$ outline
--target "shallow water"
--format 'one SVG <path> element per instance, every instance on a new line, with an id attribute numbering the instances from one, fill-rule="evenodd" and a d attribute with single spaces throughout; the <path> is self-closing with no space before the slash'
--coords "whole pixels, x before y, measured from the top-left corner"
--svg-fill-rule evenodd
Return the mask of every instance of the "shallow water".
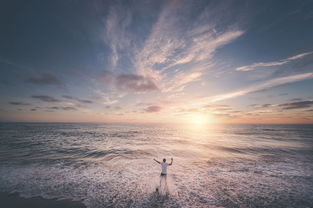
<path id="1" fill-rule="evenodd" d="M 39 196 L 51 198 L 82 200 L 89 207 L 196 207 L 213 206 L 236 207 L 313 207 L 313 125 L 234 125 L 210 126 L 205 129 L 191 129 L 160 125 L 110 124 L 36 123 L 0 123 L 0 191 L 11 192 L 17 192 L 26 197 Z M 174 164 L 169 167 L 168 184 L 169 193 L 165 195 L 158 194 L 155 190 L 159 183 L 160 167 L 152 158 L 160 159 L 174 157 Z"/>

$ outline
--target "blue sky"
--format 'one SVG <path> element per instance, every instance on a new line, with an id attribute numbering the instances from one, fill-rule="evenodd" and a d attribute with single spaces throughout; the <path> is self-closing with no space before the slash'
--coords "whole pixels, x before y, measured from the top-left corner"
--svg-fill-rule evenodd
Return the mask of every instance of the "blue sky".
<path id="1" fill-rule="evenodd" d="M 297 1 L 80 1 L 4 1 L 1 6 L 0 67 L 1 72 L 0 83 L 0 121 L 70 121 L 93 122 L 176 122 L 203 119 L 211 122 L 242 123 L 313 123 L 313 117 L 313 70 L 313 2 L 307 0 Z"/>

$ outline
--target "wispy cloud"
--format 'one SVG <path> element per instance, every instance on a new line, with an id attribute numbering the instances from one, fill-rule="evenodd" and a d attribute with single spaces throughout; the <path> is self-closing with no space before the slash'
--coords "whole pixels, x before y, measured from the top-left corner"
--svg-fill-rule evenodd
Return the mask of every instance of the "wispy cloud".
<path id="1" fill-rule="evenodd" d="M 262 62 L 256 63 L 249 65 L 238 67 L 235 69 L 238 71 L 251 71 L 257 69 L 255 68 L 266 67 L 270 67 L 283 65 L 288 63 L 294 60 L 300 59 L 304 57 L 313 53 L 313 52 L 305 52 L 307 53 L 302 53 L 288 58 L 277 61 L 271 62 Z"/>
<path id="2" fill-rule="evenodd" d="M 143 110 L 145 110 L 145 112 L 152 113 L 161 111 L 162 107 L 158 106 L 149 106 Z"/>
<path id="3" fill-rule="evenodd" d="M 36 72 L 33 76 L 26 79 L 26 82 L 38 85 L 52 85 L 60 87 L 64 87 L 64 83 L 51 72 L 46 71 L 42 71 L 40 72 Z"/>
<path id="4" fill-rule="evenodd" d="M 10 105 L 23 106 L 27 106 L 32 105 L 30 103 L 20 102 L 14 101 L 9 102 Z"/>
<path id="5" fill-rule="evenodd" d="M 206 70 L 212 63 L 212 59 L 216 50 L 221 47 L 233 41 L 242 35 L 244 31 L 234 28 L 222 31 L 216 31 L 214 23 L 198 24 L 191 24 L 190 19 L 188 19 L 188 15 L 178 11 L 188 11 L 189 7 L 175 2 L 170 2 L 161 12 L 157 21 L 154 25 L 149 36 L 145 42 L 144 46 L 136 55 L 134 62 L 138 74 L 151 77 L 155 80 L 162 91 L 169 92 L 173 90 L 178 91 L 184 89 L 185 86 L 200 79 L 203 74 L 202 71 Z M 188 28 L 185 27 L 184 21 L 189 21 Z M 202 13 L 198 16 L 205 16 Z M 210 11 L 205 10 L 206 14 Z M 183 15 L 176 15 L 178 14 L 185 14 Z M 192 21 L 198 21 L 197 19 Z"/>
<path id="6" fill-rule="evenodd" d="M 276 105 L 270 104 L 266 103 L 268 104 L 261 104 L 263 105 L 255 104 L 249 105 L 252 106 L 254 108 L 260 109 L 263 108 L 269 108 L 274 106 Z"/>
<path id="7" fill-rule="evenodd" d="M 152 79 L 143 76 L 131 74 L 122 74 L 118 76 L 117 75 L 115 82 L 116 87 L 120 90 L 138 92 L 145 92 L 158 90 L 158 88 Z"/>
<path id="8" fill-rule="evenodd" d="M 93 102 L 93 101 L 85 99 L 82 99 L 75 97 L 67 95 L 63 95 L 62 97 L 67 99 L 74 100 L 75 100 L 81 103 L 88 104 L 92 104 Z"/>
<path id="9" fill-rule="evenodd" d="M 295 82 L 307 79 L 312 79 L 313 77 L 313 73 L 303 73 L 305 74 L 300 74 L 282 77 L 274 79 L 249 87 L 239 90 L 232 92 L 214 96 L 203 99 L 203 101 L 210 102 L 215 102 L 229 99 L 238 97 L 243 96 L 250 93 L 269 88 L 281 85 Z"/>
<path id="10" fill-rule="evenodd" d="M 107 105 L 111 105 L 119 102 L 119 99 L 123 97 L 126 94 L 123 94 L 124 92 L 121 94 L 116 93 L 112 92 L 107 93 L 100 90 L 96 90 L 97 98 L 98 99 L 99 99 L 101 104 Z"/>
<path id="11" fill-rule="evenodd" d="M 34 68 L 26 66 L 22 64 L 16 63 L 12 61 L 5 59 L 2 57 L 0 57 L 0 63 L 3 63 L 14 67 L 19 70 L 23 70 L 24 73 L 27 74 L 25 80 L 28 84 L 29 83 L 37 85 L 53 85 L 59 87 L 65 87 L 65 85 L 62 81 L 62 80 L 58 78 L 55 74 L 49 71 L 43 71 L 35 70 Z"/>
<path id="12" fill-rule="evenodd" d="M 202 72 L 198 72 L 188 73 L 180 72 L 182 73 L 178 73 L 175 77 L 175 81 L 174 79 L 171 83 L 171 86 L 166 87 L 168 88 L 163 89 L 164 92 L 177 92 L 182 91 L 187 84 L 193 82 L 198 81 L 202 75 Z"/>
<path id="13" fill-rule="evenodd" d="M 269 109 L 271 108 L 273 112 L 278 111 L 286 110 L 303 109 L 309 108 L 313 106 L 313 100 L 292 99 L 291 99 L 295 101 L 291 102 L 276 104 L 261 104 L 263 105 L 255 104 L 251 105 L 253 108 L 258 109 L 266 109 L 270 111 Z"/>
<path id="14" fill-rule="evenodd" d="M 199 9 L 191 2 L 186 2 L 186 4 L 182 4 L 175 1 L 170 1 L 163 4 L 160 14 L 154 13 L 155 16 L 146 13 L 150 8 L 143 8 L 137 4 L 131 6 L 140 12 L 134 16 L 133 10 L 123 5 L 118 3 L 110 5 L 109 9 L 104 21 L 104 42 L 111 49 L 108 58 L 110 63 L 106 70 L 105 74 L 101 77 L 101 82 L 107 85 L 114 86 L 116 90 L 123 91 L 145 93 L 153 91 L 172 93 L 176 93 L 184 90 L 187 85 L 201 80 L 205 70 L 212 66 L 214 55 L 216 50 L 233 41 L 245 33 L 239 28 L 235 22 L 229 22 L 221 28 L 216 28 L 215 20 L 224 17 L 217 17 L 217 13 L 211 14 L 209 6 L 197 15 L 190 13 L 193 9 Z M 149 22 L 146 18 L 141 19 L 142 14 L 149 17 Z M 144 23 L 141 28 L 136 28 L 137 23 L 141 24 Z"/>
<path id="15" fill-rule="evenodd" d="M 47 95 L 35 95 L 31 96 L 32 98 L 42 100 L 40 101 L 49 102 L 61 102 L 61 100 L 55 98 Z"/>
<path id="16" fill-rule="evenodd" d="M 302 101 L 294 102 L 279 104 L 278 106 L 283 108 L 284 109 L 290 110 L 291 109 L 297 109 L 308 108 L 312 106 L 313 106 L 313 100 L 305 100 L 307 101 Z"/>
<path id="17" fill-rule="evenodd" d="M 111 105 L 119 102 L 119 100 L 110 98 L 109 97 L 105 97 L 104 99 L 103 97 L 102 104 L 108 105 Z"/>
<path id="18" fill-rule="evenodd" d="M 127 8 L 117 3 L 110 7 L 108 14 L 105 21 L 105 37 L 106 35 L 105 41 L 109 45 L 111 49 L 111 53 L 110 58 L 111 69 L 115 69 L 122 55 L 120 54 L 125 54 L 125 52 L 129 50 L 131 41 L 130 34 L 127 29 L 132 21 L 132 12 Z"/>
<path id="19" fill-rule="evenodd" d="M 77 108 L 70 106 L 51 106 L 53 107 L 48 107 L 49 110 L 61 110 L 68 111 L 77 110 Z"/>

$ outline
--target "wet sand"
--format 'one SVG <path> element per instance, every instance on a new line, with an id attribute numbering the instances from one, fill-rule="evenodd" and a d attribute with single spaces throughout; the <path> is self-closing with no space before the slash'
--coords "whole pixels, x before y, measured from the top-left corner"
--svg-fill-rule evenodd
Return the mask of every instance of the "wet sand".
<path id="1" fill-rule="evenodd" d="M 0 193 L 0 201 L 1 207 L 6 208 L 26 208 L 24 207 L 41 208 L 43 207 L 48 208 L 86 208 L 86 206 L 81 202 L 69 200 L 67 200 L 45 199 L 41 197 L 24 198 L 19 196 L 18 194 L 12 194 L 1 192 Z"/>

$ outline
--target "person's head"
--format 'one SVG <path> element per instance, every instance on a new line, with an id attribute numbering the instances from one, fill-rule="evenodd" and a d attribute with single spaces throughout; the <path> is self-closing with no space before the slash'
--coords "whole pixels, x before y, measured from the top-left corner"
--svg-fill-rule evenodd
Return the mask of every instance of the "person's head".
<path id="1" fill-rule="evenodd" d="M 164 157 L 163 162 L 166 162 L 166 159 Z"/>

